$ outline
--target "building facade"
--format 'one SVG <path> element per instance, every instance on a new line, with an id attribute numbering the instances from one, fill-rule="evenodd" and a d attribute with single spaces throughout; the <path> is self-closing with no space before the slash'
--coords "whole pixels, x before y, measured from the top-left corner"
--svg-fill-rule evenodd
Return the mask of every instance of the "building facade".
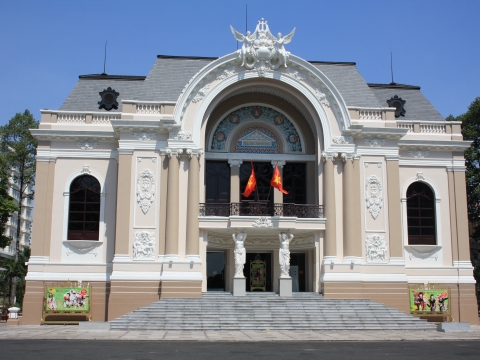
<path id="1" fill-rule="evenodd" d="M 257 275 L 250 270 L 254 260 L 264 263 L 262 291 L 282 292 L 281 278 L 291 279 L 291 290 L 322 293 L 326 298 L 369 298 L 408 312 L 408 286 L 412 284 L 441 284 L 449 287 L 453 319 L 477 323 L 477 311 L 469 249 L 463 151 L 470 145 L 462 139 L 460 123 L 446 121 L 423 95 L 419 87 L 394 84 L 367 84 L 353 63 L 309 62 L 284 50 L 294 35 L 274 37 L 263 18 L 252 34 L 243 35 L 232 29 L 236 39 L 244 43 L 239 51 L 217 58 L 158 56 L 148 76 L 83 75 L 59 110 L 43 110 L 39 129 L 31 131 L 38 140 L 36 193 L 32 256 L 29 262 L 23 324 L 40 323 L 45 284 L 53 281 L 76 280 L 92 284 L 93 321 L 110 320 L 165 297 L 201 297 L 204 291 L 239 291 L 237 279 L 245 277 L 243 290 L 255 290 L 252 285 Z M 278 165 L 286 195 L 270 186 L 271 176 Z M 243 195 L 254 166 L 257 188 L 248 198 Z M 244 257 L 238 256 L 243 244 Z"/>

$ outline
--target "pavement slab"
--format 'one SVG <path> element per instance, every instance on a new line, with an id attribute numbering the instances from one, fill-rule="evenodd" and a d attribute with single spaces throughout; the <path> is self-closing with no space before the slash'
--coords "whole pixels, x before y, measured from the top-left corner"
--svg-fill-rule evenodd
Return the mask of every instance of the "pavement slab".
<path id="1" fill-rule="evenodd" d="M 44 325 L 6 326 L 0 323 L 0 339 L 13 340 L 29 339 L 34 340 L 111 340 L 134 341 L 174 341 L 223 342 L 274 342 L 307 341 L 331 342 L 340 341 L 427 341 L 480 340 L 480 325 L 471 326 L 472 332 L 450 333 L 443 333 L 432 330 L 414 331 L 391 330 L 387 331 L 371 331 L 367 330 L 357 331 L 284 331 L 254 330 L 224 331 L 204 330 L 192 331 L 141 330 L 121 331 L 87 331 L 81 330 L 75 325 L 64 326 L 60 325 Z"/>

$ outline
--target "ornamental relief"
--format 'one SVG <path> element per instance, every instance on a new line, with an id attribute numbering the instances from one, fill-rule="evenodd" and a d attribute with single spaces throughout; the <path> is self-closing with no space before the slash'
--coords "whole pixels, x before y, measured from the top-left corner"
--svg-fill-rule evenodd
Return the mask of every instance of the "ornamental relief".
<path id="1" fill-rule="evenodd" d="M 383 205 L 383 191 L 381 183 L 378 177 L 372 174 L 366 181 L 365 189 L 365 193 L 366 207 L 369 212 L 375 221 L 378 217 L 380 210 Z"/>
<path id="2" fill-rule="evenodd" d="M 372 262 L 381 263 L 385 263 L 387 258 L 387 244 L 382 235 L 368 235 L 366 242 L 366 259 L 367 263 L 374 263 Z"/>
<path id="3" fill-rule="evenodd" d="M 133 246 L 133 260 L 155 260 L 155 236 L 153 232 L 144 231 L 140 231 L 135 233 L 135 240 Z"/>
<path id="4" fill-rule="evenodd" d="M 143 214 L 147 214 L 148 211 L 154 200 L 155 192 L 155 182 L 154 175 L 149 169 L 144 169 L 139 175 L 137 181 L 137 203 L 139 204 Z"/>

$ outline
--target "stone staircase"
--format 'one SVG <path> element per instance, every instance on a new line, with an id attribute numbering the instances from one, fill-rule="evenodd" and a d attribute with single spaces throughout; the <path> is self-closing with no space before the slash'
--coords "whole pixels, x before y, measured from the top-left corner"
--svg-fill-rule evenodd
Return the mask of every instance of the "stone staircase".
<path id="1" fill-rule="evenodd" d="M 186 331 L 203 330 L 291 330 L 303 331 L 322 330 L 326 331 L 353 330 L 436 330 L 436 325 L 423 320 L 366 299 L 324 299 L 321 295 L 314 293 L 296 293 L 290 298 L 280 297 L 274 293 L 247 293 L 247 297 L 233 297 L 231 293 L 215 292 L 203 293 L 202 299 L 164 299 L 138 309 L 133 312 L 111 321 L 111 330 L 182 330 Z"/>

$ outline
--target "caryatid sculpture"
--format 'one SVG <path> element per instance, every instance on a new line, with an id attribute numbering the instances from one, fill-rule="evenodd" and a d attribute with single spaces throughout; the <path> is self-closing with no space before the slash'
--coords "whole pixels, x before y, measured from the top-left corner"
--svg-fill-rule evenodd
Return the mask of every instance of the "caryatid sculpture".
<path id="1" fill-rule="evenodd" d="M 289 242 L 295 237 L 288 231 L 280 232 L 279 237 L 280 242 L 279 259 L 280 268 L 281 272 L 280 277 L 283 278 L 290 278 L 289 269 L 290 271 L 290 257 Z"/>
<path id="2" fill-rule="evenodd" d="M 244 265 L 246 261 L 246 250 L 244 246 L 245 241 L 247 234 L 241 231 L 231 235 L 235 243 L 234 257 L 235 265 L 235 273 L 234 277 L 239 278 L 244 278 L 243 269 L 244 269 Z"/>

